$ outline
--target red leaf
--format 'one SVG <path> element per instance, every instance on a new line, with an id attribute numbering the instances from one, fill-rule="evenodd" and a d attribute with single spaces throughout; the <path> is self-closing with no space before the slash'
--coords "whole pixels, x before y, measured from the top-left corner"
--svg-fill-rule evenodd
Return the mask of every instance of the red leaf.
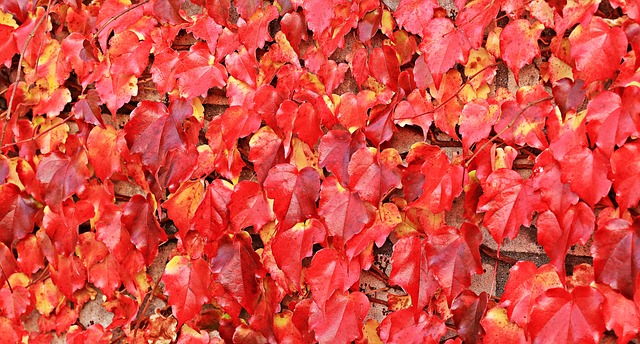
<path id="1" fill-rule="evenodd" d="M 470 290 L 466 290 L 459 294 L 452 303 L 451 310 L 454 322 L 458 327 L 458 332 L 465 342 L 472 343 L 478 342 L 479 336 L 481 332 L 481 320 L 484 316 L 487 308 L 488 296 L 484 291 L 479 296 Z"/>
<path id="2" fill-rule="evenodd" d="M 421 186 L 422 192 L 418 199 L 409 206 L 418 207 L 423 207 L 434 213 L 439 213 L 446 210 L 451 210 L 454 199 L 461 194 L 462 190 L 464 167 L 458 164 L 453 165 L 445 153 L 441 148 L 422 143 L 414 144 L 407 157 L 407 163 L 422 162 L 420 170 L 424 181 Z"/>
<path id="3" fill-rule="evenodd" d="M 221 124 L 222 134 L 222 138 L 226 144 L 226 148 L 230 150 L 239 138 L 242 138 L 254 133 L 260 128 L 260 118 L 253 112 L 247 111 L 244 107 L 238 106 L 231 106 L 225 110 L 225 111 L 221 116 L 222 120 Z"/>
<path id="4" fill-rule="evenodd" d="M 509 279 L 505 286 L 505 291 L 502 295 L 500 305 L 507 308 L 509 319 L 522 327 L 531 321 L 531 310 L 537 298 L 548 289 L 557 288 L 562 288 L 563 286 L 557 273 L 551 265 L 547 265 L 537 268 L 533 262 L 525 261 L 520 261 L 510 269 Z"/>
<path id="5" fill-rule="evenodd" d="M 581 25 L 577 29 L 573 30 L 569 38 L 571 45 L 570 53 L 571 58 L 575 60 L 576 69 L 579 77 L 584 80 L 587 85 L 594 81 L 603 80 L 613 77 L 616 72 L 627 49 L 627 38 L 623 30 L 618 26 L 611 28 L 601 17 L 594 17 L 588 25 Z"/>
<path id="6" fill-rule="evenodd" d="M 13 184 L 8 183 L 0 185 L 0 241 L 9 247 L 12 247 L 14 243 L 23 238 L 29 233 L 33 232 L 36 216 L 40 208 L 36 202 L 29 196 L 25 192 L 21 192 L 19 188 Z"/>
<path id="7" fill-rule="evenodd" d="M 435 18 L 423 27 L 423 40 L 419 46 L 419 50 L 424 53 L 427 65 L 432 74 L 436 85 L 439 85 L 443 75 L 457 63 L 465 63 L 468 57 L 471 46 L 469 41 L 464 32 L 455 27 L 453 21 L 447 18 Z"/>
<path id="8" fill-rule="evenodd" d="M 259 129 L 251 138 L 249 144 L 250 148 L 249 159 L 254 165 L 254 169 L 257 176 L 257 180 L 261 183 L 263 183 L 269 170 L 274 166 L 285 161 L 284 152 L 284 148 L 282 140 L 270 127 L 266 126 Z"/>
<path id="9" fill-rule="evenodd" d="M 491 128 L 496 122 L 500 115 L 500 109 L 496 104 L 492 104 L 483 99 L 475 99 L 475 100 L 464 105 L 462 112 L 463 119 L 460 124 L 460 132 L 464 149 L 467 150 L 475 143 L 483 139 L 488 138 Z"/>
<path id="10" fill-rule="evenodd" d="M 579 342 L 584 343 L 599 343 L 605 328 L 600 311 L 600 306 L 603 300 L 602 293 L 590 287 L 576 287 L 571 294 L 562 288 L 555 288 L 547 290 L 537 298 L 531 314 L 531 319 L 528 326 L 528 331 L 535 343 Z"/>
<path id="11" fill-rule="evenodd" d="M 78 241 L 78 229 L 79 225 L 90 219 L 94 216 L 94 211 L 93 206 L 86 201 L 79 201 L 73 204 L 72 200 L 68 200 L 60 205 L 61 209 L 56 211 L 45 207 L 42 225 L 47 235 L 52 241 L 57 253 L 66 256 L 72 254 Z"/>
<path id="12" fill-rule="evenodd" d="M 193 215 L 194 229 L 210 242 L 215 242 L 225 231 L 229 222 L 229 212 L 228 205 L 231 200 L 231 196 L 233 192 L 232 185 L 220 179 L 217 179 L 207 186 L 204 196 Z"/>
<path id="13" fill-rule="evenodd" d="M 123 133 L 118 131 L 113 127 L 108 125 L 104 128 L 97 126 L 92 129 L 87 139 L 87 150 L 88 159 L 92 166 L 97 177 L 104 181 L 110 178 L 113 174 L 122 172 L 121 159 L 123 150 L 127 148 Z"/>
<path id="14" fill-rule="evenodd" d="M 369 57 L 370 74 L 377 80 L 393 90 L 397 88 L 398 79 L 400 72 L 399 63 L 396 51 L 391 46 L 385 45 L 381 48 L 375 48 L 371 53 Z"/>
<path id="15" fill-rule="evenodd" d="M 22 272 L 26 273 L 29 276 L 44 267 L 44 258 L 36 236 L 32 234 L 28 234 L 27 236 L 16 244 L 17 258 L 16 262 Z"/>
<path id="16" fill-rule="evenodd" d="M 67 256 L 57 255 L 55 263 L 48 266 L 51 272 L 51 279 L 62 293 L 71 300 L 74 300 L 73 294 L 84 287 L 87 282 L 87 271 L 78 257 L 74 255 Z"/>
<path id="17" fill-rule="evenodd" d="M 640 250 L 636 249 L 640 246 L 640 220 L 635 220 L 631 223 L 623 219 L 612 219 L 603 224 L 599 224 L 594 236 L 594 240 L 591 247 L 591 251 L 594 258 L 593 264 L 595 273 L 596 281 L 601 283 L 605 283 L 618 290 L 626 297 L 631 298 L 634 294 L 634 283 L 638 278 L 637 271 L 640 271 Z"/>
<path id="18" fill-rule="evenodd" d="M 320 188 L 320 181 L 318 173 L 315 169 L 308 167 L 298 171 L 296 167 L 290 164 L 280 164 L 273 167 L 269 172 L 267 177 L 264 182 L 264 188 L 268 197 L 274 200 L 273 210 L 279 222 L 280 229 L 287 229 L 292 227 L 297 223 L 302 222 L 307 219 L 316 216 L 316 200 L 318 199 Z"/>
<path id="19" fill-rule="evenodd" d="M 505 237 L 511 239 L 516 237 L 521 225 L 528 226 L 531 224 L 532 216 L 534 211 L 539 211 L 545 208 L 541 200 L 539 192 L 534 191 L 529 181 L 522 180 L 522 177 L 516 171 L 505 169 L 499 169 L 490 174 L 482 186 L 484 193 L 480 198 L 477 211 L 480 212 L 486 212 L 483 220 L 483 224 L 489 231 L 496 242 L 501 245 Z"/>
<path id="20" fill-rule="evenodd" d="M 317 252 L 314 256 L 306 275 L 306 279 L 312 293 L 313 300 L 320 308 L 324 310 L 323 313 L 328 313 L 324 306 L 332 296 L 346 291 L 360 279 L 360 266 L 358 262 L 354 260 L 351 261 L 342 253 L 330 248 L 326 248 Z"/>
<path id="21" fill-rule="evenodd" d="M 613 180 L 613 185 L 616 192 L 616 199 L 621 210 L 635 207 L 640 199 L 640 182 L 637 177 L 640 173 L 640 163 L 637 158 L 640 153 L 640 144 L 634 142 L 626 144 L 619 149 L 615 151 L 611 159 L 611 173 Z"/>
<path id="22" fill-rule="evenodd" d="M 574 244 L 578 243 L 585 245 L 591 236 L 595 226 L 595 216 L 589 206 L 586 203 L 580 202 L 576 205 L 572 205 L 558 216 L 548 210 L 539 215 L 536 224 L 538 242 L 543 246 L 545 251 L 551 260 L 551 264 L 555 267 L 559 274 L 564 275 L 565 257 L 567 252 Z"/>
<path id="23" fill-rule="evenodd" d="M 358 193 L 362 199 L 376 205 L 393 189 L 401 187 L 400 171 L 397 166 L 403 163 L 398 153 L 395 149 L 386 149 L 379 153 L 375 148 L 368 147 L 357 150 L 352 156 L 348 166 L 349 180 L 349 187 Z"/>
<path id="24" fill-rule="evenodd" d="M 278 230 L 271 244 L 273 255 L 278 266 L 293 283 L 297 289 L 301 288 L 302 259 L 313 255 L 313 245 L 324 242 L 326 235 L 326 229 L 319 220 L 311 219 L 303 223 L 299 223 L 288 229 Z"/>
<path id="25" fill-rule="evenodd" d="M 44 157 L 37 166 L 36 178 L 43 184 L 44 194 L 44 200 L 52 209 L 58 209 L 61 203 L 74 194 L 80 193 L 85 189 L 87 180 L 90 176 L 87 166 L 88 162 L 86 154 L 83 149 L 79 149 L 70 156 L 58 152 L 54 152 Z"/>
<path id="26" fill-rule="evenodd" d="M 540 191 L 542 200 L 546 203 L 551 211 L 558 214 L 562 213 L 569 207 L 576 204 L 579 200 L 579 196 L 570 190 L 570 185 L 566 184 L 561 181 L 561 168 L 559 163 L 554 159 L 550 150 L 545 150 L 537 157 L 533 169 L 532 184 L 535 189 Z"/>
<path id="27" fill-rule="evenodd" d="M 411 297 L 413 308 L 417 310 L 424 308 L 435 293 L 438 287 L 439 287 L 433 273 L 429 268 L 426 252 L 426 245 L 416 236 L 410 236 L 399 239 L 394 245 L 391 261 L 392 268 L 389 277 L 389 284 L 401 286 Z"/>
<path id="28" fill-rule="evenodd" d="M 517 344 L 524 344 L 528 343 L 522 328 L 510 321 L 507 315 L 507 311 L 503 308 L 496 306 L 487 311 L 484 317 L 480 321 L 485 334 L 482 338 L 482 342 L 488 344 L 512 343 Z"/>
<path id="29" fill-rule="evenodd" d="M 460 11 L 456 18 L 456 24 L 463 33 L 468 37 L 473 48 L 477 48 L 481 46 L 484 37 L 485 29 L 497 16 L 504 1 L 482 0 L 468 2 L 463 8 L 458 7 Z"/>
<path id="30" fill-rule="evenodd" d="M 169 110 L 162 102 L 141 101 L 131 114 L 131 120 L 124 126 L 125 137 L 132 153 L 140 154 L 143 164 L 149 168 L 152 173 L 156 173 L 165 162 L 169 151 L 186 148 L 186 134 L 183 129 L 183 121 L 193 115 L 193 109 L 188 101 L 179 100 L 171 103 Z"/>
<path id="31" fill-rule="evenodd" d="M 542 149 L 546 148 L 548 145 L 544 130 L 546 118 L 551 114 L 554 109 L 549 99 L 549 95 L 540 84 L 529 87 L 529 86 L 518 89 L 516 96 L 516 101 L 510 100 L 503 103 L 501 107 L 502 115 L 494 127 L 494 130 L 499 133 L 499 137 L 505 140 L 508 144 L 527 145 L 535 148 Z"/>
<path id="32" fill-rule="evenodd" d="M 101 290 L 103 294 L 110 298 L 114 296 L 115 290 L 119 288 L 122 282 L 121 275 L 125 272 L 121 270 L 120 264 L 112 254 L 108 254 L 105 259 L 88 268 L 88 281 Z"/>
<path id="33" fill-rule="evenodd" d="M 425 244 L 425 248 L 430 269 L 446 293 L 449 301 L 453 300 L 461 291 L 469 287 L 472 275 L 483 273 L 482 263 L 480 257 L 479 247 L 482 242 L 482 233 L 477 226 L 464 222 L 458 231 L 455 227 L 443 226 L 433 233 L 428 236 Z"/>
<path id="34" fill-rule="evenodd" d="M 231 222 L 236 230 L 241 230 L 252 225 L 255 232 L 259 232 L 264 225 L 272 220 L 274 216 L 265 194 L 260 185 L 254 182 L 247 181 L 243 181 L 236 185 L 228 206 L 230 212 Z"/>
<path id="35" fill-rule="evenodd" d="M 167 209 L 168 216 L 174 223 L 178 229 L 181 237 L 184 241 L 186 237 L 187 231 L 191 228 L 196 211 L 203 198 L 204 190 L 203 184 L 199 181 L 188 181 L 181 184 L 179 188 L 171 194 L 162 206 L 163 208 Z"/>
<path id="36" fill-rule="evenodd" d="M 602 305 L 602 311 L 606 327 L 609 331 L 613 330 L 618 337 L 618 342 L 622 343 L 631 341 L 635 338 L 640 330 L 640 313 L 635 303 L 631 300 L 616 292 L 607 285 L 597 285 L 597 289 L 601 292 L 604 297 L 604 301 Z"/>
<path id="37" fill-rule="evenodd" d="M 507 65 L 513 72 L 517 80 L 521 69 L 526 65 L 531 63 L 535 57 L 540 57 L 540 49 L 538 44 L 538 40 L 545 26 L 539 22 L 531 23 L 525 19 L 519 19 L 514 21 L 509 22 L 500 34 L 500 49 L 503 59 Z"/>
<path id="38" fill-rule="evenodd" d="M 439 6 L 438 2 L 434 0 L 401 0 L 393 14 L 397 21 L 399 26 L 401 26 L 407 31 L 416 35 L 423 35 L 426 28 L 433 17 L 434 13 L 434 9 L 438 8 Z"/>
<path id="39" fill-rule="evenodd" d="M 377 247 L 382 247 L 389 235 L 402 221 L 401 214 L 396 205 L 392 203 L 383 203 L 374 216 L 374 223 L 367 227 L 363 230 L 356 234 L 349 240 L 346 243 L 346 253 L 350 260 L 357 256 L 375 243 Z"/>
<path id="40" fill-rule="evenodd" d="M 0 309 L 6 317 L 16 322 L 20 322 L 20 317 L 30 309 L 34 309 L 31 303 L 31 294 L 24 286 L 14 286 L 11 291 L 9 288 L 2 288 L 0 291 Z"/>
<path id="41" fill-rule="evenodd" d="M 131 241 L 142 254 L 147 265 L 150 265 L 158 254 L 158 247 L 169 239 L 163 229 L 161 228 L 155 215 L 156 209 L 155 202 L 150 194 L 146 199 L 140 195 L 134 195 L 125 206 L 121 218 L 122 223 L 130 233 L 131 237 Z"/>
<path id="42" fill-rule="evenodd" d="M 629 106 L 623 103 L 621 97 L 617 94 L 610 91 L 605 91 L 600 93 L 589 102 L 587 106 L 587 131 L 591 140 L 609 156 L 616 146 L 622 147 L 630 135 L 638 135 L 638 130 L 634 124 Z"/>
<path id="43" fill-rule="evenodd" d="M 318 208 L 318 214 L 323 220 L 327 227 L 328 235 L 333 236 L 338 239 L 343 243 L 348 241 L 355 235 L 361 232 L 364 227 L 371 221 L 373 216 L 370 210 L 357 193 L 344 188 L 338 181 L 335 176 L 329 176 L 323 181 L 320 196 L 320 202 Z"/>
<path id="44" fill-rule="evenodd" d="M 180 59 L 177 63 L 175 69 L 175 74 L 180 97 L 185 98 L 188 100 L 198 96 L 206 95 L 208 89 L 215 87 L 223 88 L 226 84 L 227 76 L 227 70 L 220 64 L 215 62 L 215 58 L 211 53 L 205 43 L 200 42 L 191 46 L 188 53 L 181 54 Z M 198 79 L 198 83 L 193 81 Z"/>
<path id="45" fill-rule="evenodd" d="M 174 256 L 167 264 L 161 280 L 165 283 L 165 290 L 169 296 L 168 301 L 172 308 L 172 311 L 178 320 L 178 326 L 200 313 L 203 304 L 209 301 L 209 290 L 211 282 L 210 277 L 210 272 L 208 264 L 203 259 L 190 259 L 184 256 Z"/>
<path id="46" fill-rule="evenodd" d="M 352 133 L 345 131 L 332 130 L 322 137 L 318 148 L 319 156 L 319 163 L 320 167 L 324 167 L 335 176 L 342 185 L 349 185 L 349 179 L 348 166 L 352 156 L 359 149 L 365 147 L 365 137 L 361 131 L 356 131 Z"/>
<path id="47" fill-rule="evenodd" d="M 562 174 L 562 182 L 570 184 L 571 190 L 575 192 L 592 207 L 599 202 L 601 198 L 608 194 L 612 184 L 607 177 L 609 169 L 609 161 L 605 155 L 597 148 L 593 151 L 585 147 L 577 147 L 566 153 L 560 163 Z"/>
<path id="48" fill-rule="evenodd" d="M 264 271 L 259 257 L 252 248 L 249 235 L 245 232 L 241 232 L 234 236 L 226 236 L 220 239 L 216 256 L 211 259 L 211 271 L 214 275 L 214 281 L 218 282 L 224 287 L 225 291 L 245 308 L 249 314 L 253 314 L 255 310 L 255 306 L 260 293 L 258 282 L 258 278 L 264 277 Z"/>
<path id="49" fill-rule="evenodd" d="M 393 344 L 408 344 L 437 343 L 446 332 L 446 327 L 442 320 L 436 316 L 427 314 L 423 310 L 418 311 L 419 316 L 411 309 L 404 309 L 392 313 L 384 318 L 379 327 L 380 338 L 386 343 Z"/>
<path id="50" fill-rule="evenodd" d="M 277 18 L 279 14 L 276 6 L 270 5 L 263 9 L 257 9 L 246 21 L 242 19 L 238 19 L 238 38 L 248 51 L 252 52 L 259 48 L 262 49 L 267 41 L 271 41 L 272 38 L 269 32 L 269 25 L 271 21 Z"/>
<path id="51" fill-rule="evenodd" d="M 322 308 L 315 303 L 311 305 L 309 317 L 309 325 L 311 329 L 315 331 L 315 337 L 318 342 L 322 344 L 334 343 L 343 344 L 351 343 L 354 340 L 362 337 L 362 326 L 370 307 L 369 299 L 363 293 L 357 292 L 351 293 L 335 292 Z"/>

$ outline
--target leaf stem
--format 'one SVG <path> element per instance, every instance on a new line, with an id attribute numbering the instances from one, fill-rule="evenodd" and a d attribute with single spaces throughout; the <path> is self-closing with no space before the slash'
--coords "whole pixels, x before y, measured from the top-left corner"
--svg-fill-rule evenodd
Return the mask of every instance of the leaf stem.
<path id="1" fill-rule="evenodd" d="M 481 151 L 485 149 L 488 144 L 492 143 L 501 135 L 513 126 L 515 122 L 525 111 L 534 106 L 545 101 L 551 100 L 555 99 L 551 96 L 543 98 L 528 103 L 509 123 L 509 124 L 499 132 L 492 137 L 487 141 L 482 144 L 474 153 L 464 165 L 467 168 L 470 164 Z"/>
<path id="2" fill-rule="evenodd" d="M 22 64 L 26 50 L 31 40 L 35 37 L 35 33 L 46 17 L 47 18 L 49 15 L 51 6 L 53 6 L 58 0 L 49 0 L 47 7 L 47 12 L 36 23 L 25 41 L 24 45 L 22 48 L 19 58 L 16 75 L 14 82 L 14 88 L 12 89 L 6 114 L 4 115 L 4 119 L 6 119 L 6 123 L 4 125 L 0 139 L 0 144 L 4 143 L 6 132 L 9 127 L 11 120 L 13 104 L 17 90 L 19 80 L 21 79 Z M 3 145 L 2 149 L 6 148 Z"/>
<path id="3" fill-rule="evenodd" d="M 499 254 L 499 252 L 491 248 L 484 244 L 480 244 L 480 251 L 491 258 L 497 261 L 499 261 L 510 265 L 514 265 L 518 262 L 517 261 L 516 259 L 509 256 L 505 256 L 504 254 Z"/>
<path id="4" fill-rule="evenodd" d="M 1 262 L 0 263 L 0 269 L 2 272 L 2 274 L 5 279 L 9 289 L 11 293 L 12 295 L 13 293 L 13 289 L 10 282 L 8 277 L 5 271 Z"/>
<path id="5" fill-rule="evenodd" d="M 74 116 L 69 116 L 62 120 L 63 121 L 52 126 L 48 128 L 42 132 L 28 139 L 26 139 L 19 141 L 7 144 L 1 147 L 0 146 L 0 150 L 5 150 L 3 149 L 8 148 L 17 145 L 34 141 L 45 135 L 49 132 L 53 130 L 67 122 L 67 121 L 73 117 Z"/>
<path id="6" fill-rule="evenodd" d="M 93 36 L 91 40 L 95 40 L 106 27 L 114 21 L 118 19 L 127 13 L 137 8 L 138 7 L 142 6 L 149 2 L 151 0 L 145 0 L 126 9 L 112 17 L 103 24 Z"/>

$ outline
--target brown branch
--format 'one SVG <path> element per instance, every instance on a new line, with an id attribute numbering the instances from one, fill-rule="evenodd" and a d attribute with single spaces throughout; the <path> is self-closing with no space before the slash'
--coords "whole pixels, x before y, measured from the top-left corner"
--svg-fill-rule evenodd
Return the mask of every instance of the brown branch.
<path id="1" fill-rule="evenodd" d="M 365 295 L 369 295 L 374 294 L 378 292 L 388 291 L 391 288 L 389 287 L 380 287 L 382 288 L 377 288 L 373 289 L 363 292 Z"/>
<path id="2" fill-rule="evenodd" d="M 373 296 L 367 295 L 367 297 L 371 303 L 374 303 L 382 305 L 386 307 L 388 306 L 388 302 L 374 297 Z"/>
<path id="3" fill-rule="evenodd" d="M 528 103 L 509 123 L 508 125 L 478 148 L 465 164 L 464 167 L 468 167 L 470 164 L 481 151 L 485 149 L 488 144 L 492 143 L 501 135 L 513 126 L 518 118 L 527 110 L 532 107 L 542 102 L 555 99 L 550 96 L 548 97 L 542 98 Z"/>
<path id="4" fill-rule="evenodd" d="M 517 261 L 516 259 L 499 253 L 498 251 L 491 248 L 484 244 L 480 244 L 480 251 L 491 258 L 497 261 L 499 261 L 510 265 L 514 265 L 518 262 Z"/>

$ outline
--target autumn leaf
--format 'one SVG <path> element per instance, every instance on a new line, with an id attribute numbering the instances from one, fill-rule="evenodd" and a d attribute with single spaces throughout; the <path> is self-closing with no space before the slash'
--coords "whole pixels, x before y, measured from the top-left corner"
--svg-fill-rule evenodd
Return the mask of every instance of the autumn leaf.
<path id="1" fill-rule="evenodd" d="M 621 60 L 625 53 L 628 41 L 626 36 L 620 27 L 610 27 L 601 17 L 594 17 L 588 25 L 582 24 L 572 31 L 569 38 L 572 48 L 570 52 L 571 56 L 575 61 L 575 67 L 580 77 L 588 84 L 594 81 L 603 80 L 613 77 L 621 62 Z"/>
<path id="2" fill-rule="evenodd" d="M 301 284 L 301 275 L 303 268 L 302 260 L 307 257 L 313 254 L 313 245 L 324 241 L 326 236 L 326 230 L 320 221 L 313 219 L 309 219 L 303 223 L 299 223 L 288 229 L 280 229 L 271 243 L 271 246 L 275 260 L 278 265 L 298 289 Z M 299 248 L 299 252 L 296 252 L 296 256 L 292 257 L 291 247 Z"/>
<path id="3" fill-rule="evenodd" d="M 596 281 L 610 285 L 614 289 L 618 290 L 627 297 L 632 297 L 634 293 L 634 284 L 637 278 L 636 274 L 640 260 L 640 252 L 636 249 L 636 245 L 640 240 L 638 233 L 639 220 L 634 220 L 633 223 L 623 219 L 612 219 L 603 224 L 599 224 L 594 236 L 594 240 L 591 249 L 594 260 L 593 264 L 595 273 Z"/>
<path id="4" fill-rule="evenodd" d="M 319 307 L 315 302 L 311 306 L 309 320 L 309 327 L 314 330 L 316 339 L 320 343 L 348 343 L 362 336 L 362 325 L 370 307 L 369 301 L 364 293 L 356 292 L 352 293 L 336 292 L 327 301 L 323 308 Z"/>
<path id="5" fill-rule="evenodd" d="M 247 181 L 243 181 L 238 184 L 235 187 L 228 204 L 230 214 L 231 222 L 236 230 L 240 230 L 247 227 L 252 226 L 257 233 L 265 224 L 272 220 L 274 216 L 263 190 L 258 183 Z"/>
<path id="6" fill-rule="evenodd" d="M 513 72 L 517 80 L 518 79 L 520 71 L 524 66 L 531 63 L 535 57 L 540 57 L 540 49 L 537 42 L 545 26 L 539 22 L 531 23 L 525 19 L 518 19 L 507 24 L 500 35 L 500 48 L 502 57 L 507 65 Z"/>
<path id="7" fill-rule="evenodd" d="M 209 290 L 211 281 L 209 277 L 210 273 L 208 264 L 203 259 L 196 259 L 192 260 L 184 256 L 175 256 L 167 263 L 162 278 L 169 297 L 168 303 L 172 306 L 172 311 L 178 320 L 179 324 L 183 324 L 187 320 L 191 319 L 200 312 L 201 306 L 210 299 Z"/>
<path id="8" fill-rule="evenodd" d="M 545 265 L 538 268 L 531 262 L 522 261 L 517 263 L 510 270 L 510 276 L 505 287 L 505 291 L 500 300 L 500 306 L 507 308 L 508 315 L 510 320 L 523 327 L 531 321 L 531 312 L 538 297 L 547 290 L 552 289 L 562 288 L 562 283 L 557 273 L 551 265 Z"/>
<path id="9" fill-rule="evenodd" d="M 171 218 L 178 229 L 183 240 L 186 238 L 187 231 L 189 231 L 193 222 L 194 217 L 203 197 L 205 190 L 201 182 L 197 181 L 188 181 L 180 185 L 181 186 L 175 192 L 171 194 L 167 200 L 163 205 L 163 208 L 167 209 L 167 213 L 170 219 Z"/>
<path id="10" fill-rule="evenodd" d="M 560 162 L 562 174 L 561 180 L 570 185 L 571 190 L 575 192 L 592 207 L 603 197 L 608 193 L 611 187 L 612 183 L 607 177 L 609 169 L 609 162 L 605 154 L 598 149 L 593 150 L 583 147 L 576 147 L 565 154 L 564 158 Z"/>
<path id="11" fill-rule="evenodd" d="M 332 296 L 346 291 L 360 279 L 360 264 L 355 260 L 350 260 L 342 253 L 330 248 L 325 248 L 316 253 L 307 272 L 306 281 L 310 288 L 314 302 L 326 313 L 325 305 Z"/>
<path id="12" fill-rule="evenodd" d="M 280 164 L 273 167 L 269 172 L 267 177 L 264 182 L 264 188 L 268 197 L 274 200 L 273 210 L 279 222 L 280 229 L 287 229 L 309 218 L 316 216 L 316 209 L 315 204 L 320 192 L 320 182 L 318 173 L 315 169 L 308 167 L 298 171 L 295 166 L 288 164 Z"/>
<path id="13" fill-rule="evenodd" d="M 416 35 L 421 35 L 424 33 L 424 29 L 432 18 L 434 13 L 435 8 L 439 7 L 437 1 L 429 0 L 401 0 L 393 14 L 399 25 L 409 32 Z"/>
<path id="14" fill-rule="evenodd" d="M 154 260 L 158 253 L 158 246 L 168 240 L 167 235 L 161 227 L 155 215 L 156 209 L 155 202 L 150 194 L 147 198 L 140 195 L 134 195 L 125 206 L 122 213 L 121 221 L 130 234 L 130 240 L 135 246 L 137 250 L 143 254 L 145 262 L 149 265 Z"/>
<path id="15" fill-rule="evenodd" d="M 635 207 L 640 199 L 640 184 L 635 176 L 637 176 L 636 171 L 640 170 L 640 166 L 635 158 L 636 154 L 640 149 L 640 145 L 636 143 L 629 143 L 614 152 L 611 162 L 611 169 L 610 174 L 613 175 L 613 184 L 619 206 L 623 209 L 631 208 Z"/>
<path id="16" fill-rule="evenodd" d="M 357 193 L 343 187 L 334 176 L 329 176 L 322 184 L 318 209 L 318 214 L 326 225 L 328 233 L 327 234 L 341 240 L 343 243 L 348 241 L 355 235 L 361 232 L 366 225 L 372 220 L 373 216 L 370 209 Z"/>
<path id="17" fill-rule="evenodd" d="M 393 285 L 401 286 L 411 297 L 413 309 L 422 309 L 429 301 L 433 296 L 439 286 L 431 269 L 426 254 L 426 245 L 418 236 L 408 236 L 398 240 L 394 245 L 393 253 L 391 257 L 392 268 L 389 277 L 389 282 Z"/>
<path id="18" fill-rule="evenodd" d="M 125 136 L 131 153 L 135 153 L 140 154 L 142 162 L 147 167 L 155 174 L 165 162 L 170 151 L 186 147 L 186 139 L 182 124 L 185 119 L 192 116 L 191 105 L 182 100 L 172 102 L 169 109 L 161 102 L 142 101 L 131 114 L 131 120 L 124 126 Z"/>
<path id="19" fill-rule="evenodd" d="M 570 293 L 562 288 L 553 288 L 546 291 L 537 298 L 533 307 L 528 327 L 528 331 L 535 342 L 546 343 L 567 342 L 572 340 L 589 343 L 598 343 L 604 331 L 605 327 L 600 315 L 600 306 L 604 299 L 601 293 L 590 287 L 577 287 Z"/>
<path id="20" fill-rule="evenodd" d="M 226 236 L 220 239 L 218 248 L 216 254 L 211 260 L 211 271 L 213 274 L 213 281 L 221 284 L 226 292 L 244 307 L 249 314 L 253 314 L 255 310 L 255 305 L 259 294 L 258 279 L 265 274 L 259 257 L 252 248 L 249 236 L 246 232 L 241 232 L 234 236 Z"/>
<path id="21" fill-rule="evenodd" d="M 481 325 L 486 334 L 482 337 L 483 343 L 494 344 L 503 343 L 505 342 L 523 344 L 527 342 L 523 329 L 518 326 L 514 323 L 510 322 L 505 309 L 497 306 L 488 310 L 480 322 Z"/>
<path id="22" fill-rule="evenodd" d="M 419 46 L 419 50 L 424 53 L 427 65 L 432 74 L 435 84 L 439 85 L 443 74 L 453 67 L 455 63 L 466 63 L 471 47 L 469 40 L 464 32 L 455 27 L 453 21 L 447 18 L 433 18 L 423 29 L 423 40 Z"/>
<path id="23" fill-rule="evenodd" d="M 405 309 L 399 311 L 393 312 L 384 319 L 380 325 L 379 329 L 380 333 L 380 338 L 386 343 L 423 343 L 430 340 L 434 343 L 438 341 L 446 333 L 446 328 L 441 319 L 433 315 L 429 315 L 423 311 L 419 311 L 417 317 L 412 309 Z"/>
<path id="24" fill-rule="evenodd" d="M 515 239 L 521 225 L 527 226 L 531 224 L 532 216 L 534 211 L 540 211 L 544 209 L 544 205 L 541 201 L 539 193 L 533 189 L 529 181 L 525 180 L 515 171 L 506 169 L 498 169 L 489 175 L 487 179 L 482 185 L 484 193 L 480 198 L 477 210 L 479 212 L 486 212 L 483 220 L 483 224 L 489 231 L 494 239 L 499 245 L 503 242 L 504 238 Z"/>

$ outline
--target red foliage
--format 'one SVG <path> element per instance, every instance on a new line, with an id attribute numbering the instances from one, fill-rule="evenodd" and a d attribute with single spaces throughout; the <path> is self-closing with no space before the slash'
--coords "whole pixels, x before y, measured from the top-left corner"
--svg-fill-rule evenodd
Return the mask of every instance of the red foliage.
<path id="1" fill-rule="evenodd" d="M 424 343 L 451 342 L 520 343 L 599 342 L 606 334 L 624 342 L 640 338 L 640 86 L 640 8 L 637 1 L 519 1 L 499 0 L 449 1 L 446 9 L 436 0 L 276 0 L 185 0 L 101 1 L 0 1 L 0 130 L 0 342 L 50 342 L 55 332 L 71 342 L 275 343 Z M 533 226 L 550 264 L 510 260 L 499 252 L 506 239 L 515 239 L 523 226 Z M 512 265 L 502 296 L 471 288 L 473 277 L 483 274 L 482 259 L 499 259 Z M 590 245 L 592 263 L 579 265 L 567 276 L 566 256 L 575 244 Z M 81 310 L 90 302 L 114 314 L 106 324 L 81 321 Z M 365 275 L 384 285 L 372 292 L 361 287 Z M 384 305 L 385 316 L 370 311 Z M 486 243 L 497 244 L 498 252 L 491 252 Z"/>

